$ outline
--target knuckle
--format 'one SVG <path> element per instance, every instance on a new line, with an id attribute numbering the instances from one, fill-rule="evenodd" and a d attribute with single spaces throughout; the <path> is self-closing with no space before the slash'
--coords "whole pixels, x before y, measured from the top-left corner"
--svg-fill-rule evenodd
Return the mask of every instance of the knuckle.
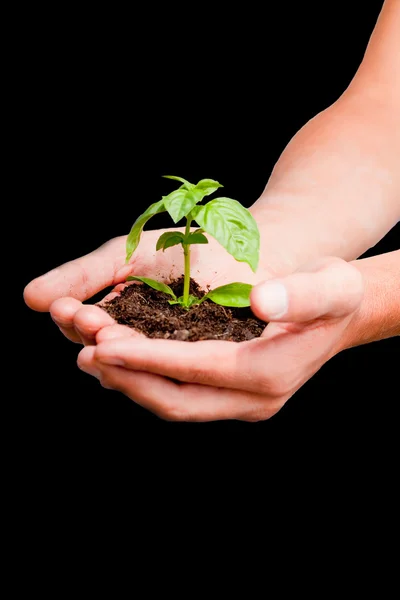
<path id="1" fill-rule="evenodd" d="M 344 270 L 344 274 L 345 284 L 348 290 L 353 296 L 357 296 L 361 298 L 364 290 L 364 280 L 361 272 L 354 266 L 350 264 L 346 263 L 346 267 Z"/>
<path id="2" fill-rule="evenodd" d="M 325 267 L 334 275 L 345 283 L 359 282 L 359 276 L 360 272 L 351 264 L 342 259 L 335 257 L 330 257 L 325 264 Z"/>
<path id="3" fill-rule="evenodd" d="M 349 310 L 354 310 L 359 304 L 361 302 L 364 291 L 364 280 L 360 271 L 353 265 L 339 259 L 336 263 L 331 265 L 330 272 L 334 278 L 338 289 L 340 290 L 342 303 L 345 308 Z"/>

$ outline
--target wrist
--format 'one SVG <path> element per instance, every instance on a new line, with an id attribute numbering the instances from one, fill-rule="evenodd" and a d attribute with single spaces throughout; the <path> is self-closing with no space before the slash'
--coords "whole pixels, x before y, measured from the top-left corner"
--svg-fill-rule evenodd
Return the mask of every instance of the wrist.
<path id="1" fill-rule="evenodd" d="M 359 307 L 352 316 L 341 340 L 338 352 L 349 348 L 400 335 L 400 251 L 393 251 L 366 259 L 356 260 L 351 263 L 363 274 L 364 284 L 364 292 L 363 299 Z"/>

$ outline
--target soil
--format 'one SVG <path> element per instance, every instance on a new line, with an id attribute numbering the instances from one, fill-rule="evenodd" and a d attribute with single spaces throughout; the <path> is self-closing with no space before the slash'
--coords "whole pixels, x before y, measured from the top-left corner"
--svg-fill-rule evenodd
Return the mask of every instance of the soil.
<path id="1" fill-rule="evenodd" d="M 252 312 L 250 308 L 238 308 L 224 307 L 206 299 L 201 305 L 194 305 L 188 310 L 178 305 L 169 305 L 170 296 L 143 284 L 132 284 L 123 289 L 120 295 L 100 305 L 118 323 L 129 326 L 151 338 L 157 338 L 187 341 L 212 340 L 221 340 L 237 342 L 247 341 L 260 336 L 265 328 L 267 323 L 258 319 Z M 183 275 L 172 282 L 168 284 L 178 297 L 183 294 Z M 206 293 L 192 278 L 190 284 L 190 294 L 200 298 Z"/>

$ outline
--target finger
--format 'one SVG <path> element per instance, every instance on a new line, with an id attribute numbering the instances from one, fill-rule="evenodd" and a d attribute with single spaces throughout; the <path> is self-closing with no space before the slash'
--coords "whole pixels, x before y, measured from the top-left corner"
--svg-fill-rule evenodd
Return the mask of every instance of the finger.
<path id="1" fill-rule="evenodd" d="M 107 287 L 124 281 L 132 270 L 132 265 L 125 265 L 125 250 L 126 236 L 121 236 L 106 243 L 96 250 L 82 257 L 67 263 L 30 282 L 24 289 L 24 300 L 29 307 L 38 311 L 48 311 L 52 302 L 58 298 L 69 296 L 83 301 L 91 297 L 98 292 Z"/>
<path id="2" fill-rule="evenodd" d="M 251 293 L 251 309 L 257 317 L 266 321 L 297 322 L 307 322 L 321 318 L 335 318 L 347 316 L 357 309 L 361 302 L 363 294 L 363 281 L 361 273 L 353 266 L 340 259 L 328 257 L 315 263 L 308 264 L 300 271 L 291 274 L 283 278 L 271 280 L 255 285 Z"/>
<path id="3" fill-rule="evenodd" d="M 94 347 L 83 348 L 78 357 L 78 366 L 83 370 L 97 377 L 104 387 L 118 390 L 144 408 L 152 412 L 161 418 L 174 421 L 196 421 L 201 422 L 218 420 L 235 419 L 249 421 L 258 421 L 267 419 L 278 412 L 284 403 L 285 399 L 269 399 L 259 394 L 193 384 L 177 384 L 155 374 L 133 371 L 117 366 L 99 365 L 95 359 Z"/>
<path id="4" fill-rule="evenodd" d="M 52 303 L 50 307 L 50 314 L 52 318 L 66 337 L 75 343 L 94 344 L 96 333 L 102 328 L 114 324 L 114 320 L 103 310 L 96 306 L 85 306 L 79 301 L 73 298 L 59 298 Z"/>
<path id="5" fill-rule="evenodd" d="M 82 306 L 81 302 L 73 298 L 61 298 L 52 303 L 49 309 L 51 317 L 64 335 L 70 340 L 76 343 L 83 343 L 81 338 L 74 325 L 74 317 L 76 313 Z"/>
<path id="6" fill-rule="evenodd" d="M 94 344 L 96 336 L 101 328 L 116 324 L 114 320 L 111 316 L 98 306 L 84 305 L 74 314 L 74 325 L 76 330 L 79 334 L 85 344 Z"/>
<path id="7" fill-rule="evenodd" d="M 124 337 L 145 337 L 143 334 L 127 326 L 119 324 L 115 324 L 104 327 L 97 332 L 96 337 L 96 343 L 100 343 L 104 341 Z"/>
<path id="8" fill-rule="evenodd" d="M 84 344 L 84 342 L 81 337 L 76 331 L 74 328 L 66 328 L 59 326 L 60 331 L 62 332 L 65 337 L 74 343 L 83 344 Z"/>
<path id="9" fill-rule="evenodd" d="M 61 298 L 54 301 L 49 308 L 50 314 L 55 323 L 60 326 L 68 328 L 74 326 L 74 318 L 77 311 L 83 306 L 81 302 L 73 298 L 67 298 Z"/>
<path id="10" fill-rule="evenodd" d="M 100 379 L 101 375 L 101 369 L 97 364 L 94 358 L 94 354 L 95 346 L 91 345 L 86 346 L 79 352 L 77 360 L 77 364 L 80 369 L 98 379 Z"/>
<path id="11" fill-rule="evenodd" d="M 95 357 L 99 364 L 123 366 L 136 371 L 143 371 L 160 375 L 179 381 L 259 393 L 268 393 L 272 376 L 281 372 L 282 367 L 269 351 L 265 340 L 260 339 L 239 343 L 216 341 L 185 342 L 170 340 L 125 337 L 100 342 L 95 349 Z"/>
<path id="12" fill-rule="evenodd" d="M 102 341 L 97 345 L 95 354 L 96 360 L 103 364 L 122 366 L 139 371 L 146 371 L 187 382 L 213 385 L 217 384 L 229 388 L 235 378 L 239 362 L 236 346 L 233 342 L 215 341 L 185 342 L 172 340 L 152 339 L 144 337 L 134 339 L 126 337 Z M 223 356 L 224 368 L 221 370 L 221 356 Z"/>

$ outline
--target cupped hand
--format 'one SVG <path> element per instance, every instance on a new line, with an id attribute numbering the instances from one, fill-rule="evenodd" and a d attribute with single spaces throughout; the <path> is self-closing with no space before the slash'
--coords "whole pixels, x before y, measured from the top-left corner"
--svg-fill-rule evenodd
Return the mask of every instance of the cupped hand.
<path id="1" fill-rule="evenodd" d="M 144 231 L 137 249 L 128 265 L 125 264 L 125 253 L 126 235 L 111 240 L 90 254 L 69 262 L 30 282 L 24 290 L 24 298 L 27 305 L 37 311 L 50 311 L 52 318 L 66 337 L 75 342 L 89 345 L 94 343 L 97 332 L 105 326 L 114 324 L 113 320 L 107 313 L 97 306 L 83 303 L 102 290 L 114 286 L 113 290 L 104 297 L 103 302 L 113 297 L 124 287 L 127 276 L 132 275 L 148 277 L 167 283 L 182 274 L 184 257 L 181 246 L 174 246 L 164 251 L 156 251 L 156 243 L 161 234 L 169 229 Z M 272 271 L 261 264 L 255 275 L 246 263 L 238 263 L 213 237 L 208 237 L 209 244 L 191 245 L 191 275 L 204 290 L 209 284 L 211 288 L 237 281 L 253 284 L 271 277 Z"/>
<path id="2" fill-rule="evenodd" d="M 265 420 L 278 412 L 290 397 L 332 357 L 346 346 L 347 331 L 363 297 L 363 280 L 359 269 L 343 260 L 329 257 L 316 261 L 287 276 L 260 283 L 253 288 L 251 298 L 253 312 L 262 319 L 269 322 L 261 337 L 247 342 L 209 341 L 188 342 L 147 338 L 121 325 L 108 326 L 97 332 L 97 345 L 83 348 L 78 357 L 78 367 L 98 378 L 104 387 L 117 390 L 165 420 L 204 421 L 227 419 L 251 421 Z"/>

